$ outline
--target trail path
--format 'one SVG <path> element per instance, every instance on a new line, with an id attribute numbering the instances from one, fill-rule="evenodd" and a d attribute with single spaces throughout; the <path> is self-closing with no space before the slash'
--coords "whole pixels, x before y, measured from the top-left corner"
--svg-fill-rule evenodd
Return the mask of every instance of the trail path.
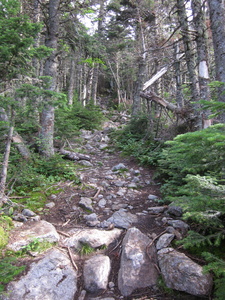
<path id="1" fill-rule="evenodd" d="M 80 179 L 80 185 L 68 180 L 67 182 L 57 183 L 56 188 L 60 193 L 49 196 L 48 201 L 41 215 L 42 222 L 27 222 L 22 227 L 15 230 L 14 236 L 11 237 L 11 247 L 18 247 L 19 243 L 23 243 L 26 230 L 28 240 L 39 225 L 37 236 L 57 241 L 57 247 L 47 253 L 26 261 L 29 272 L 19 280 L 8 285 L 9 297 L 1 298 L 4 300 L 14 300 L 14 299 L 29 300 L 31 299 L 39 300 L 40 299 L 52 300 L 119 300 L 119 299 L 138 300 L 172 300 L 173 299 L 194 300 L 201 299 L 194 296 L 183 294 L 168 296 L 157 284 L 160 271 L 158 265 L 155 245 L 160 236 L 164 234 L 164 239 L 157 249 L 166 249 L 173 238 L 181 238 L 189 226 L 180 220 L 180 211 L 169 211 L 170 209 L 157 201 L 160 200 L 160 184 L 153 179 L 154 170 L 137 164 L 133 159 L 124 157 L 110 145 L 109 132 L 120 124 L 111 121 L 104 123 L 104 129 L 92 132 L 83 130 L 78 140 L 71 141 L 67 146 L 71 151 L 83 153 L 85 159 L 75 161 L 76 172 Z M 186 261 L 186 257 L 181 254 L 174 252 L 178 262 L 185 261 L 185 272 L 191 274 L 194 278 L 181 279 L 187 282 L 187 287 L 184 288 L 189 292 L 193 285 L 193 279 L 199 286 L 195 286 L 192 293 L 197 293 L 203 287 L 202 293 L 208 293 L 209 281 L 208 278 L 200 278 L 202 275 L 201 268 L 195 276 L 193 269 L 198 269 L 198 266 L 194 262 Z M 89 253 L 87 248 L 86 252 L 81 255 L 81 245 L 90 246 L 95 249 L 94 253 Z M 186 272 L 186 266 L 190 265 L 191 272 Z M 184 283 L 181 281 L 181 290 Z M 184 275 L 175 275 L 181 277 Z"/>

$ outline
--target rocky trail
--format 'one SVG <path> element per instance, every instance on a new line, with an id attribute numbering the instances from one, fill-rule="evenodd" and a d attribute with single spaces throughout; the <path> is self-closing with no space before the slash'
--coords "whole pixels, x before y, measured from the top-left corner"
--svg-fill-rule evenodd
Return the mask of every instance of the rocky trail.
<path id="1" fill-rule="evenodd" d="M 203 274 L 201 265 L 189 255 L 182 253 L 180 249 L 175 249 L 174 241 L 182 238 L 188 232 L 188 225 L 181 220 L 182 210 L 178 207 L 162 205 L 158 200 L 160 199 L 159 184 L 152 179 L 154 171 L 147 167 L 139 166 L 135 161 L 120 156 L 109 143 L 109 131 L 120 124 L 110 121 L 105 123 L 102 131 L 82 131 L 79 142 L 69 143 L 70 150 L 84 154 L 75 161 L 81 184 L 76 184 L 71 181 L 58 184 L 59 193 L 50 196 L 42 215 L 38 216 L 29 210 L 23 210 L 21 219 L 25 222 L 16 222 L 16 228 L 12 230 L 7 248 L 16 251 L 27 245 L 35 239 L 44 240 L 56 243 L 54 247 L 41 254 L 30 252 L 30 258 L 23 258 L 22 263 L 26 263 L 27 267 L 23 274 L 8 285 L 7 292 L 0 297 L 1 299 L 18 300 L 115 300 L 119 299 L 160 300 L 185 299 L 189 300 L 200 299 L 208 299 L 212 286 L 212 279 L 210 275 Z M 174 294 L 168 294 L 159 284 L 163 277 L 166 286 L 174 290 Z"/>

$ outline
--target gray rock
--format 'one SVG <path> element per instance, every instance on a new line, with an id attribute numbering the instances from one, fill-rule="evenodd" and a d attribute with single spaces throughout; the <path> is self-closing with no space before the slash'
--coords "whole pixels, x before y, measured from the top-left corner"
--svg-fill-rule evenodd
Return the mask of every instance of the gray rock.
<path id="1" fill-rule="evenodd" d="M 113 166 L 112 171 L 124 170 L 127 169 L 125 165 L 123 163 L 119 163 L 118 165 Z"/>
<path id="2" fill-rule="evenodd" d="M 80 207 L 81 207 L 88 210 L 93 211 L 92 202 L 93 201 L 89 198 L 85 197 L 81 197 L 81 200 L 79 202 Z"/>
<path id="3" fill-rule="evenodd" d="M 132 182 L 133 183 L 128 184 L 128 188 L 131 188 L 136 189 L 137 187 L 136 183 Z"/>
<path id="4" fill-rule="evenodd" d="M 21 250 L 22 248 L 30 243 L 35 239 L 40 239 L 38 240 L 43 241 L 45 240 L 52 243 L 55 242 L 59 241 L 60 238 L 54 226 L 46 221 L 42 220 L 43 221 L 28 223 L 25 224 L 21 227 L 13 229 L 10 233 L 10 237 L 9 242 L 7 246 L 7 248 L 12 250 L 15 251 Z"/>
<path id="5" fill-rule="evenodd" d="M 50 202 L 46 204 L 45 203 L 45 207 L 46 207 L 50 209 L 54 207 L 55 207 L 55 203 L 54 202 Z"/>
<path id="6" fill-rule="evenodd" d="M 90 162 L 86 160 L 79 160 L 79 164 L 85 166 L 89 167 L 93 167 L 93 164 Z"/>
<path id="7" fill-rule="evenodd" d="M 115 225 L 115 227 L 127 229 L 134 223 L 135 223 L 138 221 L 138 217 L 135 215 L 128 212 L 126 212 L 122 209 L 119 209 L 121 210 L 115 212 L 107 221 Z"/>
<path id="8" fill-rule="evenodd" d="M 166 233 L 167 234 L 163 234 L 158 240 L 156 245 L 156 249 L 159 250 L 163 248 L 169 247 L 168 246 L 174 238 L 175 236 L 174 234 Z"/>
<path id="9" fill-rule="evenodd" d="M 87 221 L 97 221 L 98 219 L 98 215 L 97 217 L 96 213 L 91 213 L 93 214 L 85 215 L 84 214 L 84 219 Z"/>
<path id="10" fill-rule="evenodd" d="M 24 209 L 22 212 L 23 215 L 27 217 L 33 217 L 37 215 L 32 211 L 29 209 Z"/>
<path id="11" fill-rule="evenodd" d="M 180 217 L 182 216 L 183 212 L 182 208 L 178 206 L 174 206 L 172 205 L 168 207 L 167 213 L 168 213 L 173 216 Z"/>
<path id="12" fill-rule="evenodd" d="M 108 146 L 108 144 L 104 143 L 99 145 L 99 149 L 102 150 L 106 149 Z"/>
<path id="13" fill-rule="evenodd" d="M 148 209 L 149 213 L 154 214 L 158 214 L 163 213 L 166 209 L 168 207 L 163 206 L 160 206 L 156 207 L 149 207 Z"/>
<path id="14" fill-rule="evenodd" d="M 69 232 L 72 236 L 64 240 L 64 244 L 69 247 L 73 247 L 78 249 L 82 246 L 80 245 L 85 243 L 87 244 L 93 248 L 97 248 L 102 246 L 105 245 L 107 246 L 120 236 L 122 232 L 122 230 L 115 228 L 114 229 L 109 231 L 105 230 L 95 229 L 84 229 L 82 230 L 76 229 Z"/>
<path id="15" fill-rule="evenodd" d="M 126 182 L 125 181 L 117 180 L 115 182 L 114 180 L 114 185 L 118 187 L 122 187 L 126 185 Z"/>
<path id="16" fill-rule="evenodd" d="M 73 300 L 77 289 L 77 273 L 72 266 L 70 260 L 61 251 L 54 249 L 47 253 L 47 255 L 37 263 L 32 263 L 31 267 L 28 273 L 24 276 L 18 281 L 14 281 L 9 284 L 7 288 L 7 293 L 9 295 L 4 298 L 4 300 L 17 300 L 21 299 L 26 300 L 48 300 L 52 299 L 57 300 Z"/>
<path id="17" fill-rule="evenodd" d="M 213 283 L 212 274 L 203 274 L 203 269 L 201 266 L 194 262 L 184 254 L 177 251 L 172 248 L 164 248 L 158 252 L 158 258 L 159 264 L 163 278 L 167 287 L 194 295 L 199 296 L 206 296 L 210 294 Z"/>
<path id="18" fill-rule="evenodd" d="M 113 204 L 111 207 L 113 211 L 114 209 L 114 211 L 122 209 L 128 207 L 128 204 L 126 203 L 121 203 L 117 204 Z"/>
<path id="19" fill-rule="evenodd" d="M 97 215 L 94 213 L 93 213 L 89 215 L 85 215 L 84 218 L 86 220 L 86 224 L 91 227 L 93 227 L 97 226 L 100 222 L 98 219 Z"/>
<path id="20" fill-rule="evenodd" d="M 110 264 L 110 260 L 108 256 L 102 255 L 101 254 L 92 257 L 88 260 L 85 262 L 83 271 L 84 279 L 84 285 L 86 290 L 92 293 L 97 293 L 103 290 L 107 289 L 109 275 L 111 266 Z"/>
<path id="21" fill-rule="evenodd" d="M 149 256 L 146 253 L 146 247 L 150 244 L 151 240 L 147 236 L 142 233 L 136 228 L 130 228 L 127 232 L 124 238 L 122 246 L 123 248 L 121 257 L 120 268 L 118 276 L 118 286 L 120 291 L 123 296 L 128 296 L 137 288 L 142 288 L 156 285 L 158 277 L 158 272 L 155 266 L 157 262 L 156 250 L 153 244 L 148 250 Z"/>
<path id="22" fill-rule="evenodd" d="M 181 220 L 169 220 L 167 221 L 168 225 L 170 225 L 174 227 L 174 228 L 179 230 L 184 234 L 186 234 L 189 228 L 189 225 Z"/>
<path id="23" fill-rule="evenodd" d="M 102 199 L 98 202 L 98 206 L 102 208 L 104 208 L 106 205 L 107 202 L 104 198 Z"/>
<path id="24" fill-rule="evenodd" d="M 155 195 L 150 194 L 149 196 L 148 194 L 148 200 L 157 200 L 159 198 Z"/>
<path id="25" fill-rule="evenodd" d="M 20 222 L 27 222 L 28 221 L 27 217 L 26 217 L 22 214 L 18 213 L 15 215 L 13 215 L 12 219 L 13 217 L 13 220 Z"/>

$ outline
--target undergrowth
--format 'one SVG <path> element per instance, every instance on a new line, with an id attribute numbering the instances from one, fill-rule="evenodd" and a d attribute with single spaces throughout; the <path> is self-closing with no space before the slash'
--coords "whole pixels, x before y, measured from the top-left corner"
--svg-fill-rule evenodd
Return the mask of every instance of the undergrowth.
<path id="1" fill-rule="evenodd" d="M 163 197 L 163 203 L 170 203 L 182 207 L 184 212 L 183 217 L 190 225 L 192 229 L 184 240 L 179 241 L 179 245 L 196 255 L 205 259 L 207 264 L 204 268 L 205 272 L 213 272 L 215 280 L 215 299 L 222 300 L 225 298 L 224 288 L 225 282 L 225 258 L 223 249 L 225 245 L 225 134 L 225 124 L 220 124 L 214 125 L 206 129 L 194 132 L 190 132 L 178 135 L 172 140 L 165 142 L 155 141 L 152 136 L 148 131 L 146 116 L 131 120 L 130 124 L 123 129 L 113 134 L 116 146 L 125 155 L 134 157 L 142 164 L 154 165 L 157 167 L 156 178 L 162 182 L 162 186 L 161 190 Z"/>

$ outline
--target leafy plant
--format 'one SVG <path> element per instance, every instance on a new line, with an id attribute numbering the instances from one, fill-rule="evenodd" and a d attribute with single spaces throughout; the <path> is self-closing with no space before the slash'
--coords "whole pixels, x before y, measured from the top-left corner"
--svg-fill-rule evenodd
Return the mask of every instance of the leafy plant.
<path id="1" fill-rule="evenodd" d="M 18 266 L 16 265 L 16 261 L 17 261 L 15 257 L 5 257 L 0 260 L 0 292 L 4 291 L 4 286 L 11 281 L 18 275 L 25 270 L 25 266 Z"/>
<path id="2" fill-rule="evenodd" d="M 86 243 L 82 243 L 82 245 L 79 251 L 79 252 L 82 256 L 87 255 L 93 254 L 92 253 L 96 250 L 90 246 L 90 245 Z"/>

